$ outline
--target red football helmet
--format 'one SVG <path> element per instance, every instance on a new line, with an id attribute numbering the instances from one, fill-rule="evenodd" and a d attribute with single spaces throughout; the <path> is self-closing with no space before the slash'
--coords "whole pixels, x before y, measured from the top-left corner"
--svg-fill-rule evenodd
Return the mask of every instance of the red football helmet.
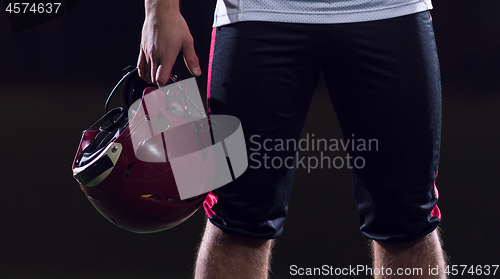
<path id="1" fill-rule="evenodd" d="M 170 86 L 159 89 L 147 84 L 138 75 L 137 68 L 126 74 L 112 91 L 105 105 L 106 114 L 88 129 L 84 131 L 72 166 L 74 178 L 79 182 L 80 187 L 97 210 L 112 223 L 127 230 L 138 233 L 147 233 L 161 231 L 176 226 L 194 214 L 204 201 L 206 194 L 199 195 L 182 199 L 172 168 L 171 160 L 190 154 L 189 166 L 182 166 L 197 175 L 188 175 L 190 185 L 204 189 L 210 188 L 214 180 L 213 151 L 209 148 L 211 141 L 208 124 L 202 105 L 193 101 L 188 95 L 189 88 L 171 76 Z M 120 87 L 122 107 L 108 110 L 108 104 Z M 167 145 L 177 147 L 167 149 Z"/>

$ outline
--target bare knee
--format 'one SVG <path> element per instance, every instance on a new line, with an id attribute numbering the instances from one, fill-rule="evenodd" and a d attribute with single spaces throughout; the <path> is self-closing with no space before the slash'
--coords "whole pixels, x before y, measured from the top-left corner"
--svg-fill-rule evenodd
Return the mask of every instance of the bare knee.
<path id="1" fill-rule="evenodd" d="M 373 261 L 374 267 L 389 267 L 393 270 L 405 269 L 409 268 L 412 270 L 422 270 L 422 274 L 409 276 L 375 276 L 375 278 L 446 278 L 444 271 L 445 259 L 445 255 L 442 249 L 439 233 L 436 230 L 417 240 L 407 243 L 393 244 L 389 244 L 377 241 L 372 241 Z M 436 274 L 424 274 L 423 271 L 427 270 L 431 267 L 436 268 Z"/>
<path id="2" fill-rule="evenodd" d="M 418 249 L 423 246 L 429 245 L 430 240 L 431 242 L 433 232 L 429 233 L 423 237 L 413 241 L 409 242 L 394 244 L 389 244 L 379 241 L 373 241 L 372 246 L 373 244 L 373 249 L 378 249 L 376 248 L 382 249 L 392 254 L 396 254 L 407 251 Z"/>
<path id="3" fill-rule="evenodd" d="M 269 268 L 269 264 L 273 240 L 252 238 L 226 233 L 213 225 L 208 221 L 203 238 L 199 248 L 198 257 L 196 265 L 196 274 L 195 278 L 267 278 Z"/>
<path id="4" fill-rule="evenodd" d="M 231 245 L 242 246 L 252 248 L 258 248 L 266 245 L 266 243 L 273 240 L 265 239 L 260 239 L 247 237 L 234 234 L 225 233 L 225 232 L 213 225 L 209 222 L 207 222 L 207 226 L 205 231 L 205 235 L 209 235 L 210 238 L 218 245 Z"/>
<path id="5" fill-rule="evenodd" d="M 437 247 L 441 247 L 441 243 L 440 234 L 438 228 L 430 233 L 416 240 L 409 242 L 394 244 L 389 244 L 379 241 L 373 241 L 372 246 L 373 250 L 378 249 L 376 248 L 382 249 L 388 252 L 388 253 L 396 255 L 400 253 L 417 252 L 422 249 L 432 249 Z"/>

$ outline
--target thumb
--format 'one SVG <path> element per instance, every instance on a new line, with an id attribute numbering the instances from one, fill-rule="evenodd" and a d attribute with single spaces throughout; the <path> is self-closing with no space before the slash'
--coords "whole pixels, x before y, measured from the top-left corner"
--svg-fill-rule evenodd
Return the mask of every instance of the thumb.
<path id="1" fill-rule="evenodd" d="M 199 65 L 199 61 L 197 56 L 195 52 L 193 43 L 192 42 L 185 45 L 183 46 L 182 50 L 184 58 L 185 63 L 187 67 L 193 76 L 197 76 L 196 77 L 201 75 L 201 71 Z"/>

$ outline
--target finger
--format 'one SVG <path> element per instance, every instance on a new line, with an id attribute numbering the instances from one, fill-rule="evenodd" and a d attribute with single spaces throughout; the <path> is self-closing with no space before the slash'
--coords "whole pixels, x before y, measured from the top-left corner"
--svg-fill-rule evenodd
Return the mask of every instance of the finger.
<path id="1" fill-rule="evenodd" d="M 148 83 L 152 83 L 150 76 L 150 72 L 149 69 L 147 61 L 146 63 L 146 58 L 141 48 L 140 53 L 138 59 L 137 65 L 138 71 L 139 76 L 146 82 Z"/>
<path id="2" fill-rule="evenodd" d="M 175 56 L 172 60 L 171 56 L 166 56 L 162 61 L 161 66 L 160 64 L 156 73 L 156 80 L 159 87 L 166 85 L 169 79 L 172 68 L 175 62 L 176 57 Z"/>
<path id="3" fill-rule="evenodd" d="M 156 60 L 151 59 L 149 65 L 150 63 L 150 71 L 151 83 L 153 84 L 157 84 L 157 78 L 156 80 L 157 73 L 157 69 L 160 63 L 159 61 L 154 61 Z"/>
<path id="4" fill-rule="evenodd" d="M 199 65 L 199 61 L 197 56 L 195 52 L 193 41 L 191 40 L 188 44 L 184 44 L 182 49 L 185 63 L 187 67 L 193 76 L 199 76 L 201 75 L 201 71 Z"/>

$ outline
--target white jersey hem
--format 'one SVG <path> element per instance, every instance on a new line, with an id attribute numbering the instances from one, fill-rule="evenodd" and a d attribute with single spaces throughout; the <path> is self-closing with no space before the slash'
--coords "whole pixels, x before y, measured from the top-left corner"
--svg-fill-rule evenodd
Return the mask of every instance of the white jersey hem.
<path id="1" fill-rule="evenodd" d="M 375 10 L 348 12 L 332 12 L 328 13 L 302 12 L 289 12 L 266 10 L 228 11 L 225 6 L 218 2 L 214 19 L 213 27 L 217 27 L 241 21 L 261 21 L 274 22 L 297 23 L 320 24 L 350 23 L 357 22 L 362 22 L 380 20 L 412 14 L 433 9 L 432 5 L 430 1 L 424 1 L 406 5 L 393 7 L 386 7 Z"/>

